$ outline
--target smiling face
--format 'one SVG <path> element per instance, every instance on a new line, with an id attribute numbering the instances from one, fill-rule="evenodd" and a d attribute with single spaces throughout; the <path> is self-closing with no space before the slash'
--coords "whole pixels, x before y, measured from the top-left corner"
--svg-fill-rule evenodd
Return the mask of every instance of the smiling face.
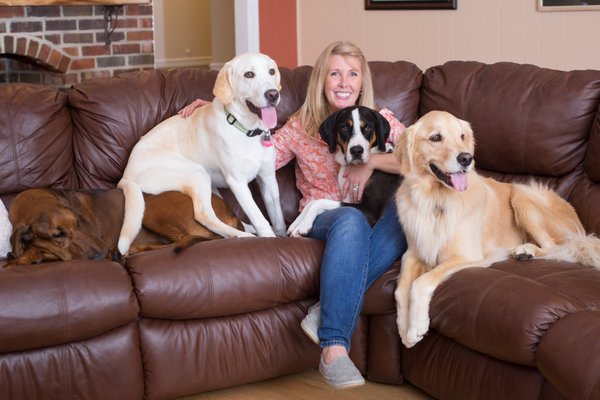
<path id="1" fill-rule="evenodd" d="M 325 82 L 324 93 L 329 104 L 330 112 L 334 112 L 349 106 L 356 104 L 358 98 L 363 84 L 363 76 L 360 61 L 357 57 L 337 55 L 332 55 L 329 60 L 329 65 L 327 75 Z"/>
<path id="2" fill-rule="evenodd" d="M 411 174 L 435 180 L 446 187 L 459 191 L 467 191 L 468 181 L 468 172 L 472 169 L 474 164 L 473 160 L 474 144 L 473 132 L 468 122 L 461 120 L 446 112 L 432 111 L 425 115 L 405 131 L 401 138 L 397 151 L 402 165 L 402 173 L 407 176 Z"/>

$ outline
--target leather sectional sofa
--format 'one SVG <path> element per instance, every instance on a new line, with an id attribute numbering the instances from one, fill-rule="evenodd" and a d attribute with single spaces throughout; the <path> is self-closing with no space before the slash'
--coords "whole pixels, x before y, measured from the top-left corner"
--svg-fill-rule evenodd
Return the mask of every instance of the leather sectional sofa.
<path id="1" fill-rule="evenodd" d="M 0 270 L 0 399 L 169 399 L 301 371 L 318 365 L 319 350 L 303 333 L 298 324 L 318 295 L 322 242 L 306 238 L 247 238 L 206 241 L 175 255 L 169 248 L 137 254 L 122 264 L 109 261 L 57 262 Z M 562 262 L 509 260 L 485 269 L 469 269 L 456 274 L 438 288 L 432 302 L 430 333 L 414 348 L 404 349 L 396 332 L 394 294 L 400 261 L 368 291 L 359 324 L 352 341 L 351 357 L 369 380 L 395 385 L 407 380 L 438 399 L 549 399 L 592 400 L 600 397 L 600 271 Z M 563 72 L 510 63 L 451 62 L 422 71 L 410 62 L 371 62 L 378 104 L 390 108 L 407 126 L 428 110 L 444 109 L 472 123 L 477 138 L 476 163 L 480 172 L 503 181 L 534 178 L 544 182 L 573 204 L 588 232 L 600 233 L 600 70 Z M 7 206 L 17 192 L 31 187 L 102 188 L 121 195 L 116 186 L 133 145 L 149 129 L 197 97 L 210 99 L 216 72 L 196 69 L 127 73 L 114 78 L 82 82 L 63 92 L 48 86 L 16 84 L 0 85 L 0 195 Z M 311 67 L 282 68 L 282 101 L 278 108 L 279 126 L 302 104 Z M 277 171 L 287 224 L 297 215 L 299 195 L 295 187 L 293 165 Z M 243 216 L 230 193 L 225 198 Z"/>

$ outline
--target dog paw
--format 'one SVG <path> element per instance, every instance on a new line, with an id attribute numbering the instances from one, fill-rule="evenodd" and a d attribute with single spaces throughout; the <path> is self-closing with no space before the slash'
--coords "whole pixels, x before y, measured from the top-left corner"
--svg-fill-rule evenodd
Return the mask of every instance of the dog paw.
<path id="1" fill-rule="evenodd" d="M 414 329 L 409 329 L 406 334 L 406 335 L 402 337 L 402 341 L 403 345 L 407 348 L 410 348 L 417 344 L 423 337 L 423 335 L 419 335 Z"/>
<path id="2" fill-rule="evenodd" d="M 513 251 L 512 254 L 515 259 L 522 260 L 529 260 L 534 258 L 536 253 L 536 248 L 538 247 L 530 243 L 526 243 L 516 247 Z"/>
<path id="3" fill-rule="evenodd" d="M 308 221 L 305 213 L 303 212 L 300 216 L 298 216 L 294 222 L 290 225 L 287 231 L 288 236 L 295 237 L 305 236 L 309 234 L 312 227 L 312 220 Z"/>
<path id="4" fill-rule="evenodd" d="M 430 321 L 428 313 L 415 315 L 412 320 L 408 322 L 408 326 L 406 330 L 406 334 L 402 338 L 403 344 L 408 348 L 412 347 L 422 339 L 428 331 L 429 327 Z"/>
<path id="5" fill-rule="evenodd" d="M 262 230 L 257 230 L 258 236 L 261 237 L 276 237 L 275 233 L 270 229 L 260 229 Z M 250 235 L 250 237 L 253 236 L 255 235 Z M 248 233 L 243 232 L 246 234 Z"/>
<path id="6" fill-rule="evenodd" d="M 251 237 L 256 237 L 257 235 L 254 234 L 249 232 L 245 232 L 239 231 L 241 232 L 237 234 L 236 237 L 240 238 Z M 262 236 L 263 235 L 258 235 L 258 236 Z"/>
<path id="7" fill-rule="evenodd" d="M 409 328 L 406 332 L 406 334 L 402 337 L 402 341 L 405 347 L 409 348 L 412 347 L 423 339 L 429 328 L 429 318 L 427 318 L 427 322 L 422 325 L 414 325 Z"/>
<path id="8" fill-rule="evenodd" d="M 306 236 L 309 234 L 312 227 L 312 222 L 311 224 L 307 224 L 303 222 L 300 223 L 289 227 L 288 232 L 287 232 L 289 236 L 295 237 Z"/>

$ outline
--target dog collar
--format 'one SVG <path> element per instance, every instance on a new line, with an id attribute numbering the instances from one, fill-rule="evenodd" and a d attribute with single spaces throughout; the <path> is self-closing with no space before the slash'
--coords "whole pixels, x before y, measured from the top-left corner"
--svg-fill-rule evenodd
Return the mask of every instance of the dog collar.
<path id="1" fill-rule="evenodd" d="M 226 115 L 226 119 L 229 124 L 235 127 L 247 136 L 249 137 L 253 137 L 264 134 L 266 136 L 270 138 L 270 130 L 265 131 L 260 129 L 248 130 L 238 121 L 236 117 L 229 112 L 225 105 L 224 108 Z"/>

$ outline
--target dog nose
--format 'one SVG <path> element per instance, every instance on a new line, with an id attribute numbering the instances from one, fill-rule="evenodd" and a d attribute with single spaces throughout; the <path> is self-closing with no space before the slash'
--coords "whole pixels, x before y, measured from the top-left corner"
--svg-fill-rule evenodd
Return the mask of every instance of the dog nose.
<path id="1" fill-rule="evenodd" d="M 265 97 L 269 103 L 270 104 L 275 104 L 279 98 L 279 91 L 275 89 L 270 89 L 265 92 Z"/>
<path id="2" fill-rule="evenodd" d="M 471 153 L 463 152 L 457 156 L 457 160 L 460 165 L 464 167 L 468 166 L 472 163 L 473 159 L 473 155 Z"/>
<path id="3" fill-rule="evenodd" d="M 362 158 L 362 157 L 364 150 L 362 146 L 354 146 L 350 148 L 350 153 L 353 158 L 354 159 L 358 159 Z"/>

